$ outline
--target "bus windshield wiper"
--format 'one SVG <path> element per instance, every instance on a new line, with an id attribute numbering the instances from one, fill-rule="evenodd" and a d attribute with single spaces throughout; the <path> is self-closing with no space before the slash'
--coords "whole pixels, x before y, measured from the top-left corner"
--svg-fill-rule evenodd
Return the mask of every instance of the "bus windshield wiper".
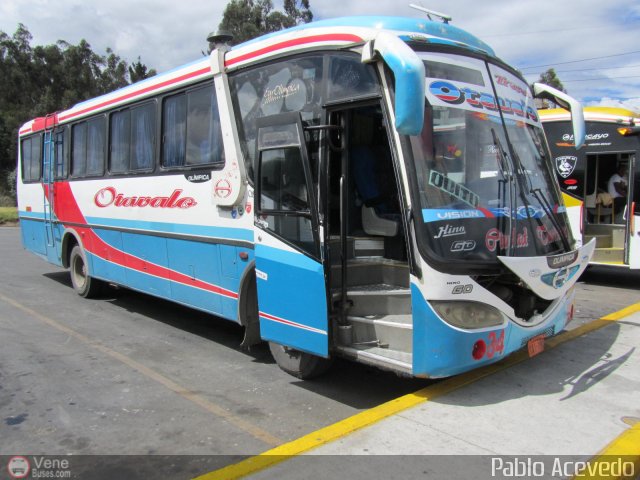
<path id="1" fill-rule="evenodd" d="M 516 167 L 526 179 L 528 184 L 528 190 L 530 194 L 534 195 L 550 220 L 557 232 L 566 251 L 572 251 L 566 234 L 560 225 L 557 215 L 543 191 L 538 187 L 534 187 L 529 172 L 525 169 L 517 152 L 513 148 L 513 156 L 517 163 Z M 527 203 L 527 216 L 530 218 L 529 208 Z M 523 200 L 526 196 L 523 192 Z"/>
<path id="2" fill-rule="evenodd" d="M 494 145 L 498 151 L 498 164 L 500 173 L 504 181 L 509 181 L 511 176 L 509 171 L 507 168 L 506 153 L 493 127 L 491 129 Z"/>
<path id="3" fill-rule="evenodd" d="M 507 154 L 493 127 L 492 126 L 491 131 L 495 148 L 498 150 L 498 166 L 500 174 L 502 178 L 499 182 L 498 201 L 498 207 L 502 212 L 504 210 L 506 199 L 506 185 L 512 186 L 513 173 L 508 168 Z M 511 232 L 512 226 L 512 213 L 514 209 L 513 201 L 514 197 L 510 187 L 509 204 L 509 219 L 508 232 Z M 505 216 L 498 216 L 498 230 L 503 233 L 507 233 L 504 223 Z"/>

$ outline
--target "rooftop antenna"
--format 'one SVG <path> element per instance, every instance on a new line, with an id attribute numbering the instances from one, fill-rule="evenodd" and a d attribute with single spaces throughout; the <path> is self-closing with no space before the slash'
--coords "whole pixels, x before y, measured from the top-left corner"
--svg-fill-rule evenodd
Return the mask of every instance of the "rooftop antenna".
<path id="1" fill-rule="evenodd" d="M 433 16 L 440 18 L 447 25 L 453 18 L 449 15 L 437 12 L 415 4 L 409 4 L 410 7 L 423 12 L 426 13 L 429 20 L 434 20 L 430 17 Z"/>

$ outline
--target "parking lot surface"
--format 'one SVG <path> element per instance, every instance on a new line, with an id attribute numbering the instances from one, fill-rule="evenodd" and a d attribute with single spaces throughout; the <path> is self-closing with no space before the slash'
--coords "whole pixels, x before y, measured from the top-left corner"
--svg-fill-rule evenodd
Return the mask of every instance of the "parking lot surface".
<path id="1" fill-rule="evenodd" d="M 103 298 L 89 301 L 74 294 L 67 272 L 22 250 L 19 228 L 0 228 L 0 420 L 0 455 L 217 455 L 208 470 L 235 464 L 405 396 L 439 385 L 432 381 L 406 378 L 348 362 L 337 361 L 329 373 L 314 381 L 300 381 L 279 370 L 264 344 L 247 351 L 240 348 L 242 328 L 225 320 L 128 290 L 112 290 Z M 556 409 L 593 396 L 608 399 L 617 398 L 619 384 L 640 384 L 638 377 L 619 378 L 631 362 L 637 362 L 637 327 L 629 326 L 635 321 L 614 323 L 489 377 L 423 405 L 429 425 L 422 438 L 433 437 L 437 430 L 452 436 L 445 442 L 415 443 L 412 450 L 397 444 L 402 453 L 489 453 L 510 454 L 532 448 L 528 453 L 544 452 L 538 445 L 553 446 L 544 435 L 544 423 L 513 425 L 510 420 L 532 418 L 535 411 L 551 412 L 551 419 L 562 423 L 573 414 L 587 424 L 594 411 Z M 577 286 L 577 310 L 569 329 L 577 329 L 608 314 L 640 302 L 640 273 L 591 268 Z M 327 453 L 397 453 L 389 442 L 377 441 L 376 434 L 388 439 L 406 437 L 408 412 L 404 418 L 393 415 L 390 423 L 377 423 L 379 431 L 359 430 L 356 451 L 345 448 L 346 436 L 323 447 Z M 640 412 L 622 412 L 607 400 L 599 411 L 615 423 L 615 428 L 597 428 L 606 438 L 625 429 L 620 417 L 640 417 Z M 472 418 L 480 422 L 474 436 L 477 449 L 461 450 L 467 435 L 453 433 Z M 576 446 L 583 437 L 577 429 L 565 443 Z M 282 463 L 282 471 L 263 470 L 260 475 L 292 474 Z M 512 385 L 513 390 L 500 389 L 499 385 Z M 439 450 L 424 447 L 438 443 Z M 375 451 L 375 445 L 385 447 L 383 452 Z"/>

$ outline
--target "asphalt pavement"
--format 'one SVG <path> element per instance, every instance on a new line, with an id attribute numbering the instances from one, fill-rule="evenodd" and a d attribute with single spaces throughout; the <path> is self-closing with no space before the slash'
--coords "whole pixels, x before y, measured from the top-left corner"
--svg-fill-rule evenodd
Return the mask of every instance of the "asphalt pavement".
<path id="1" fill-rule="evenodd" d="M 569 329 L 577 335 L 532 359 L 513 357 L 510 363 L 471 378 L 460 376 L 439 382 L 407 378 L 341 360 L 321 379 L 302 382 L 278 370 L 264 344 L 247 352 L 239 347 L 243 331 L 233 323 L 162 300 L 127 290 L 112 290 L 103 298 L 91 301 L 78 297 L 71 287 L 68 273 L 21 249 L 20 229 L 0 226 L 0 456 L 69 455 L 102 465 L 109 454 L 120 468 L 126 454 L 138 479 L 164 470 L 156 465 L 141 471 L 141 459 L 168 457 L 173 469 L 165 478 L 191 478 L 211 471 L 210 478 L 231 478 L 229 471 L 266 478 L 335 478 L 344 476 L 380 478 L 389 469 L 409 475 L 411 466 L 429 472 L 451 468 L 452 456 L 477 457 L 483 466 L 494 455 L 576 455 L 587 459 L 616 438 L 639 417 L 638 318 L 635 314 L 590 331 L 593 321 L 640 301 L 640 273 L 592 267 L 577 285 L 577 310 Z M 473 462 L 456 466 L 461 473 L 478 467 Z M 193 466 L 193 458 L 207 460 Z"/>

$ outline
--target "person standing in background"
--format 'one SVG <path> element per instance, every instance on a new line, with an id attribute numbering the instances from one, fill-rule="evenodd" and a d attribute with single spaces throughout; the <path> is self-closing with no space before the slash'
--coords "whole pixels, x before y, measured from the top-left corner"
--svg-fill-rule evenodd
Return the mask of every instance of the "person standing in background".
<path id="1" fill-rule="evenodd" d="M 616 172 L 610 178 L 608 182 L 608 192 L 611 196 L 613 200 L 614 212 L 617 219 L 614 218 L 614 223 L 622 223 L 617 221 L 618 219 L 622 220 L 627 200 L 628 182 L 627 176 L 628 174 L 628 168 L 626 164 L 619 164 Z"/>

